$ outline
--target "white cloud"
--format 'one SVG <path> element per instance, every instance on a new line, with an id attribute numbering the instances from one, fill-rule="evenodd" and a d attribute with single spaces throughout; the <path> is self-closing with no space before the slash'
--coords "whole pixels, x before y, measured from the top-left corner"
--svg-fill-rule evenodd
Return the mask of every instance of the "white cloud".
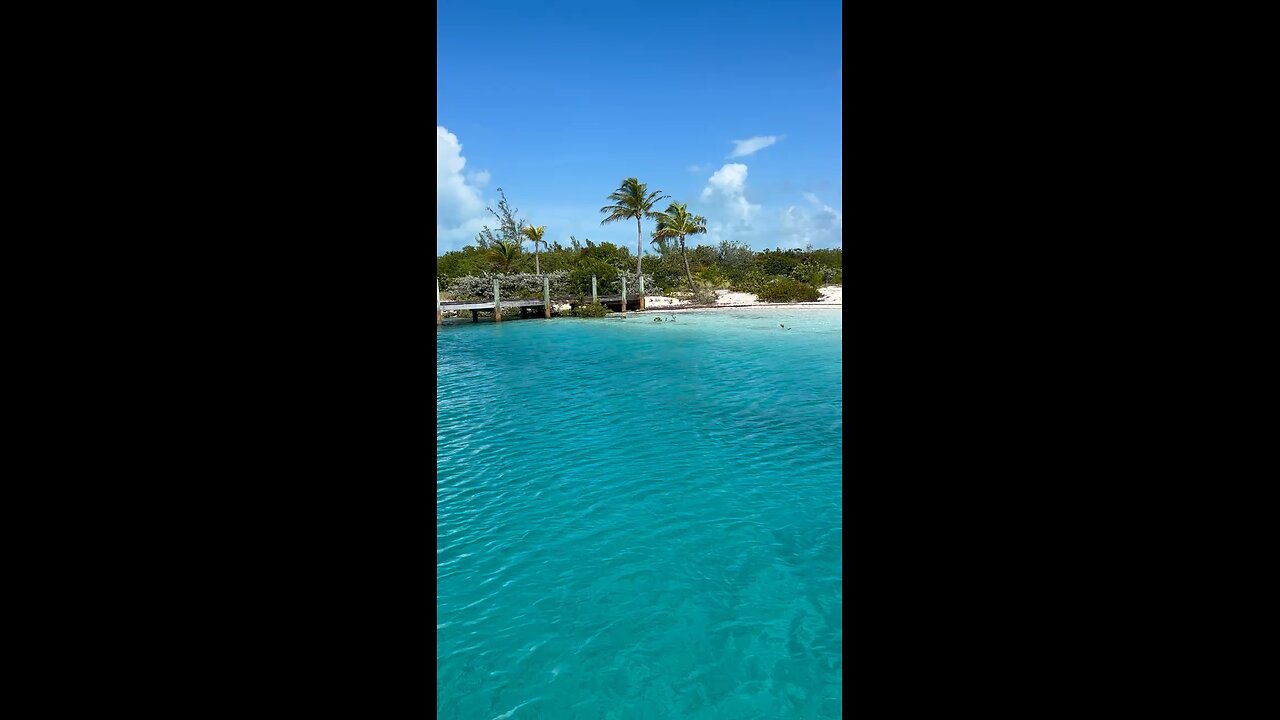
<path id="1" fill-rule="evenodd" d="M 700 164 L 693 164 L 687 167 L 687 171 L 693 173 L 700 173 L 709 170 L 711 166 L 708 164 L 698 165 Z"/>
<path id="2" fill-rule="evenodd" d="M 475 187 L 483 187 L 490 181 L 491 177 L 490 173 L 487 171 L 478 171 L 478 172 L 467 173 L 467 178 Z"/>
<path id="3" fill-rule="evenodd" d="M 708 185 L 703 192 L 703 199 L 708 199 L 714 191 L 723 194 L 741 194 L 745 186 L 745 182 L 748 171 L 748 167 L 744 164 L 738 163 L 730 163 L 724 165 L 708 179 Z"/>
<path id="4" fill-rule="evenodd" d="M 833 226 L 837 230 L 842 230 L 842 212 L 838 211 L 822 202 L 817 196 L 812 193 L 807 192 L 803 194 L 807 200 L 821 211 L 820 216 L 826 218 L 826 223 Z"/>
<path id="5" fill-rule="evenodd" d="M 467 160 L 461 154 L 462 147 L 457 137 L 442 126 L 437 126 L 437 253 L 441 254 L 449 250 L 458 249 L 469 243 L 485 224 L 487 216 L 479 188 L 490 179 L 487 171 L 470 174 L 471 184 L 462 172 Z"/>
<path id="6" fill-rule="evenodd" d="M 842 212 L 838 211 L 822 202 L 815 194 L 806 192 L 803 195 L 814 208 L 809 210 L 792 205 L 782 212 L 780 220 L 780 231 L 776 245 L 786 248 L 802 248 L 810 244 L 816 247 L 833 247 L 842 245 Z"/>
<path id="7" fill-rule="evenodd" d="M 751 155 L 759 150 L 776 143 L 780 138 L 780 136 L 758 136 L 743 140 L 734 140 L 735 147 L 729 157 L 733 158 Z"/>
<path id="8" fill-rule="evenodd" d="M 740 163 L 730 163 L 724 165 L 711 176 L 700 197 L 702 201 L 711 203 L 726 213 L 730 221 L 746 225 L 759 213 L 761 206 L 749 202 L 745 197 L 745 189 L 748 167 Z"/>
<path id="9" fill-rule="evenodd" d="M 701 199 L 705 206 L 697 209 L 708 217 L 708 234 L 699 237 L 699 244 L 717 245 L 724 240 L 744 242 L 755 250 L 802 248 L 811 245 L 816 248 L 830 248 L 842 245 L 842 212 L 826 204 L 813 193 L 803 193 L 807 205 L 768 208 L 746 202 L 744 194 L 746 183 L 746 165 L 727 165 L 715 174 L 703 191 Z"/>

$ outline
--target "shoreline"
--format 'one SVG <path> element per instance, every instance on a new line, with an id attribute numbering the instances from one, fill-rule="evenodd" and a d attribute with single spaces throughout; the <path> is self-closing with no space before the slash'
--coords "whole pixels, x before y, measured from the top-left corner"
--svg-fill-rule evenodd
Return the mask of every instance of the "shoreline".
<path id="1" fill-rule="evenodd" d="M 787 308 L 830 309 L 842 309 L 842 303 L 834 303 L 811 302 L 807 303 L 767 303 L 745 304 L 730 304 L 695 306 L 650 307 L 644 310 L 628 309 L 627 313 L 655 313 L 660 314 L 665 313 L 743 309 Z"/>
<path id="2" fill-rule="evenodd" d="M 725 290 L 716 290 L 717 299 L 715 305 L 698 305 L 669 296 L 661 295 L 646 295 L 648 307 L 645 311 L 656 310 L 709 310 L 729 308 L 778 307 L 842 307 L 843 285 L 825 285 L 818 288 L 820 299 L 815 301 L 780 303 L 761 302 L 754 293 Z"/>

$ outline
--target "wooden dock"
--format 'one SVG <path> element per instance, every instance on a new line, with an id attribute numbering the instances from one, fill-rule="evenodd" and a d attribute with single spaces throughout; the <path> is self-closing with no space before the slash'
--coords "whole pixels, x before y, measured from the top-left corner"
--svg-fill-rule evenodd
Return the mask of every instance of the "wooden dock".
<path id="1" fill-rule="evenodd" d="M 493 312 L 495 322 L 501 322 L 504 310 L 518 309 L 522 317 L 527 317 L 531 310 L 541 307 L 545 318 L 551 318 L 553 305 L 566 304 L 576 307 L 580 302 L 577 297 L 567 297 L 551 298 L 549 290 L 549 281 L 544 277 L 544 298 L 537 299 L 502 300 L 498 282 L 494 280 L 494 300 L 478 300 L 444 301 L 440 300 L 440 289 L 437 281 L 437 326 L 442 325 L 444 310 L 463 311 L 472 311 L 472 322 L 478 322 L 479 311 Z M 631 293 L 597 297 L 594 292 L 596 281 L 593 276 L 593 300 L 613 310 L 625 313 L 629 306 L 637 310 L 645 310 L 645 300 L 643 294 Z"/>

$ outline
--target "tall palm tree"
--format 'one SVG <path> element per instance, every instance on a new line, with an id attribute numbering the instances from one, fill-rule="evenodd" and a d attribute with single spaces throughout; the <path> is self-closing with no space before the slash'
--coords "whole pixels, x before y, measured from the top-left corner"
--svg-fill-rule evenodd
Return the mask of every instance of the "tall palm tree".
<path id="1" fill-rule="evenodd" d="M 642 273 L 642 244 L 641 217 L 653 217 L 652 208 L 657 201 L 669 197 L 661 194 L 660 190 L 649 193 L 646 185 L 634 177 L 625 179 L 619 188 L 607 197 L 614 203 L 601 208 L 599 212 L 608 213 L 602 224 L 631 218 L 635 218 L 637 225 L 637 276 Z"/>
<path id="2" fill-rule="evenodd" d="M 512 263 L 517 259 L 521 251 L 519 243 L 502 239 L 497 239 L 489 252 L 489 257 L 502 268 L 504 273 L 508 272 Z"/>
<path id="3" fill-rule="evenodd" d="M 525 226 L 521 228 L 522 233 L 534 244 L 535 250 L 535 273 L 540 275 L 540 266 L 538 256 L 539 243 L 546 247 L 546 242 L 543 238 L 546 230 L 546 226 L 540 226 L 536 227 L 530 226 Z"/>
<path id="4" fill-rule="evenodd" d="M 677 238 L 686 269 L 686 274 L 690 291 L 694 290 L 685 243 L 685 236 L 706 233 L 706 221 L 704 217 L 690 214 L 687 209 L 687 203 L 678 203 L 673 201 L 665 211 L 654 214 L 657 224 L 657 229 L 654 234 L 656 238 Z"/>

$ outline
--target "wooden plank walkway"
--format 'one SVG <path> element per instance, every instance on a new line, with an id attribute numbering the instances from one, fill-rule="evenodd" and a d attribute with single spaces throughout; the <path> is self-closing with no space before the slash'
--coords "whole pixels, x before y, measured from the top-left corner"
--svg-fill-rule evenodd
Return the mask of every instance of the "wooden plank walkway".
<path id="1" fill-rule="evenodd" d="M 437 326 L 443 325 L 443 310 L 464 311 L 471 310 L 473 322 L 477 322 L 479 311 L 493 312 L 495 322 L 501 322 L 503 309 L 518 309 L 523 317 L 530 308 L 543 307 L 545 319 L 551 317 L 553 304 L 569 304 L 574 307 L 580 303 L 577 297 L 567 297 L 551 298 L 548 279 L 544 277 L 544 299 L 530 299 L 502 300 L 498 281 L 494 280 L 494 292 L 495 300 L 440 300 L 439 282 L 437 282 Z M 645 310 L 645 299 L 641 293 L 627 293 L 625 281 L 622 286 L 623 294 L 595 297 L 596 278 L 593 276 L 593 296 L 601 304 L 611 308 L 615 307 L 625 314 L 629 304 L 634 310 Z"/>
<path id="2" fill-rule="evenodd" d="M 483 301 L 440 301 L 441 310 L 480 310 L 493 311 L 495 304 L 492 300 Z M 502 308 L 540 307 L 544 305 L 544 301 L 540 299 L 529 299 L 525 300 L 511 300 L 501 301 Z"/>
<path id="3" fill-rule="evenodd" d="M 480 310 L 493 311 L 495 304 L 492 300 L 441 300 L 439 304 L 442 310 Z M 545 304 L 544 299 L 521 299 L 519 300 L 501 300 L 502 308 L 540 307 Z M 575 296 L 551 298 L 551 303 L 556 305 L 565 304 L 578 305 L 579 299 Z M 611 296 L 601 296 L 597 299 L 601 304 L 610 303 L 616 304 L 621 302 L 621 294 Z M 638 301 L 639 295 L 630 295 L 627 302 Z"/>

